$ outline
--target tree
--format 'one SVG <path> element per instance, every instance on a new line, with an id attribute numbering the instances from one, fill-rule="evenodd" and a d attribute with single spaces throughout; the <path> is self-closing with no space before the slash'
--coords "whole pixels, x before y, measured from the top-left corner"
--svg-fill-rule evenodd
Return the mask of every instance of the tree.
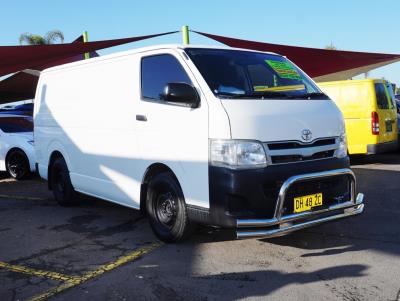
<path id="1" fill-rule="evenodd" d="M 29 45 L 39 45 L 54 44 L 58 39 L 62 44 L 64 41 L 64 37 L 63 33 L 59 30 L 54 30 L 47 32 L 45 36 L 42 36 L 38 35 L 29 33 L 24 33 L 20 35 L 19 40 L 20 45 L 26 44 Z"/>
<path id="2" fill-rule="evenodd" d="M 333 46 L 335 45 L 331 42 L 329 46 L 328 44 L 325 48 L 325 49 L 330 50 L 337 50 L 336 46 Z"/>

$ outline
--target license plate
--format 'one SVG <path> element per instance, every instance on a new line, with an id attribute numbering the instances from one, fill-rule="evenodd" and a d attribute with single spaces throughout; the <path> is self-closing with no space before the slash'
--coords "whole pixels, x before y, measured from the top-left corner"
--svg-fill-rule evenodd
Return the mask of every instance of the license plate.
<path id="1" fill-rule="evenodd" d="M 313 194 L 294 198 L 294 212 L 297 213 L 306 211 L 310 210 L 315 207 L 321 206 L 323 204 L 323 200 L 322 193 L 315 193 L 317 194 Z"/>
<path id="2" fill-rule="evenodd" d="M 386 126 L 386 132 L 391 132 L 393 131 L 392 124 L 392 120 L 388 120 L 385 122 Z"/>

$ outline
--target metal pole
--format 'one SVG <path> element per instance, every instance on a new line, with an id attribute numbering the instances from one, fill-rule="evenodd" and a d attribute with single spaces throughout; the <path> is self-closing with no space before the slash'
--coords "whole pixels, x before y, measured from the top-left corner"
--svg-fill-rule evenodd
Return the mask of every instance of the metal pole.
<path id="1" fill-rule="evenodd" d="M 190 43 L 189 38 L 189 27 L 187 25 L 183 25 L 185 26 L 182 26 L 182 34 L 183 44 L 188 45 Z"/>
<path id="2" fill-rule="evenodd" d="M 83 41 L 84 43 L 88 42 L 88 33 L 89 32 L 85 31 L 83 33 Z M 84 59 L 89 59 L 90 57 L 90 53 L 84 53 Z"/>

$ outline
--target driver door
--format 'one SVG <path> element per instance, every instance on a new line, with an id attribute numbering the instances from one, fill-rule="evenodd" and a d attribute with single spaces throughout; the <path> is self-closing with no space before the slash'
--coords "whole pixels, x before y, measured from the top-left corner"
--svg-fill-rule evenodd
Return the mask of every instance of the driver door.
<path id="1" fill-rule="evenodd" d="M 176 50 L 166 50 L 162 52 L 150 52 L 143 56 L 140 63 L 141 93 L 136 118 L 139 146 L 144 168 L 154 163 L 161 163 L 167 165 L 175 174 L 183 191 L 186 203 L 208 208 L 208 108 L 207 103 L 193 75 L 184 60 Z M 164 90 L 167 83 L 183 82 L 194 86 L 200 95 L 201 102 L 198 108 L 191 108 L 183 104 L 165 102 L 160 96 Z"/>

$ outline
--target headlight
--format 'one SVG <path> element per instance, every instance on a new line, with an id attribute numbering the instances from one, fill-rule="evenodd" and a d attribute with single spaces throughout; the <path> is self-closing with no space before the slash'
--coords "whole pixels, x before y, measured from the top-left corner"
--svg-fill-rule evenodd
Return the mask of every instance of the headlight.
<path id="1" fill-rule="evenodd" d="M 335 156 L 338 158 L 343 158 L 347 156 L 347 142 L 346 135 L 347 134 L 343 133 L 337 138 L 339 144 L 338 148 L 335 152 Z"/>
<path id="2" fill-rule="evenodd" d="M 210 159 L 211 165 L 220 166 L 224 166 L 230 168 L 254 168 L 265 167 L 267 164 L 267 160 L 264 148 L 262 144 L 258 142 L 254 141 L 236 140 L 211 140 L 210 145 Z"/>

